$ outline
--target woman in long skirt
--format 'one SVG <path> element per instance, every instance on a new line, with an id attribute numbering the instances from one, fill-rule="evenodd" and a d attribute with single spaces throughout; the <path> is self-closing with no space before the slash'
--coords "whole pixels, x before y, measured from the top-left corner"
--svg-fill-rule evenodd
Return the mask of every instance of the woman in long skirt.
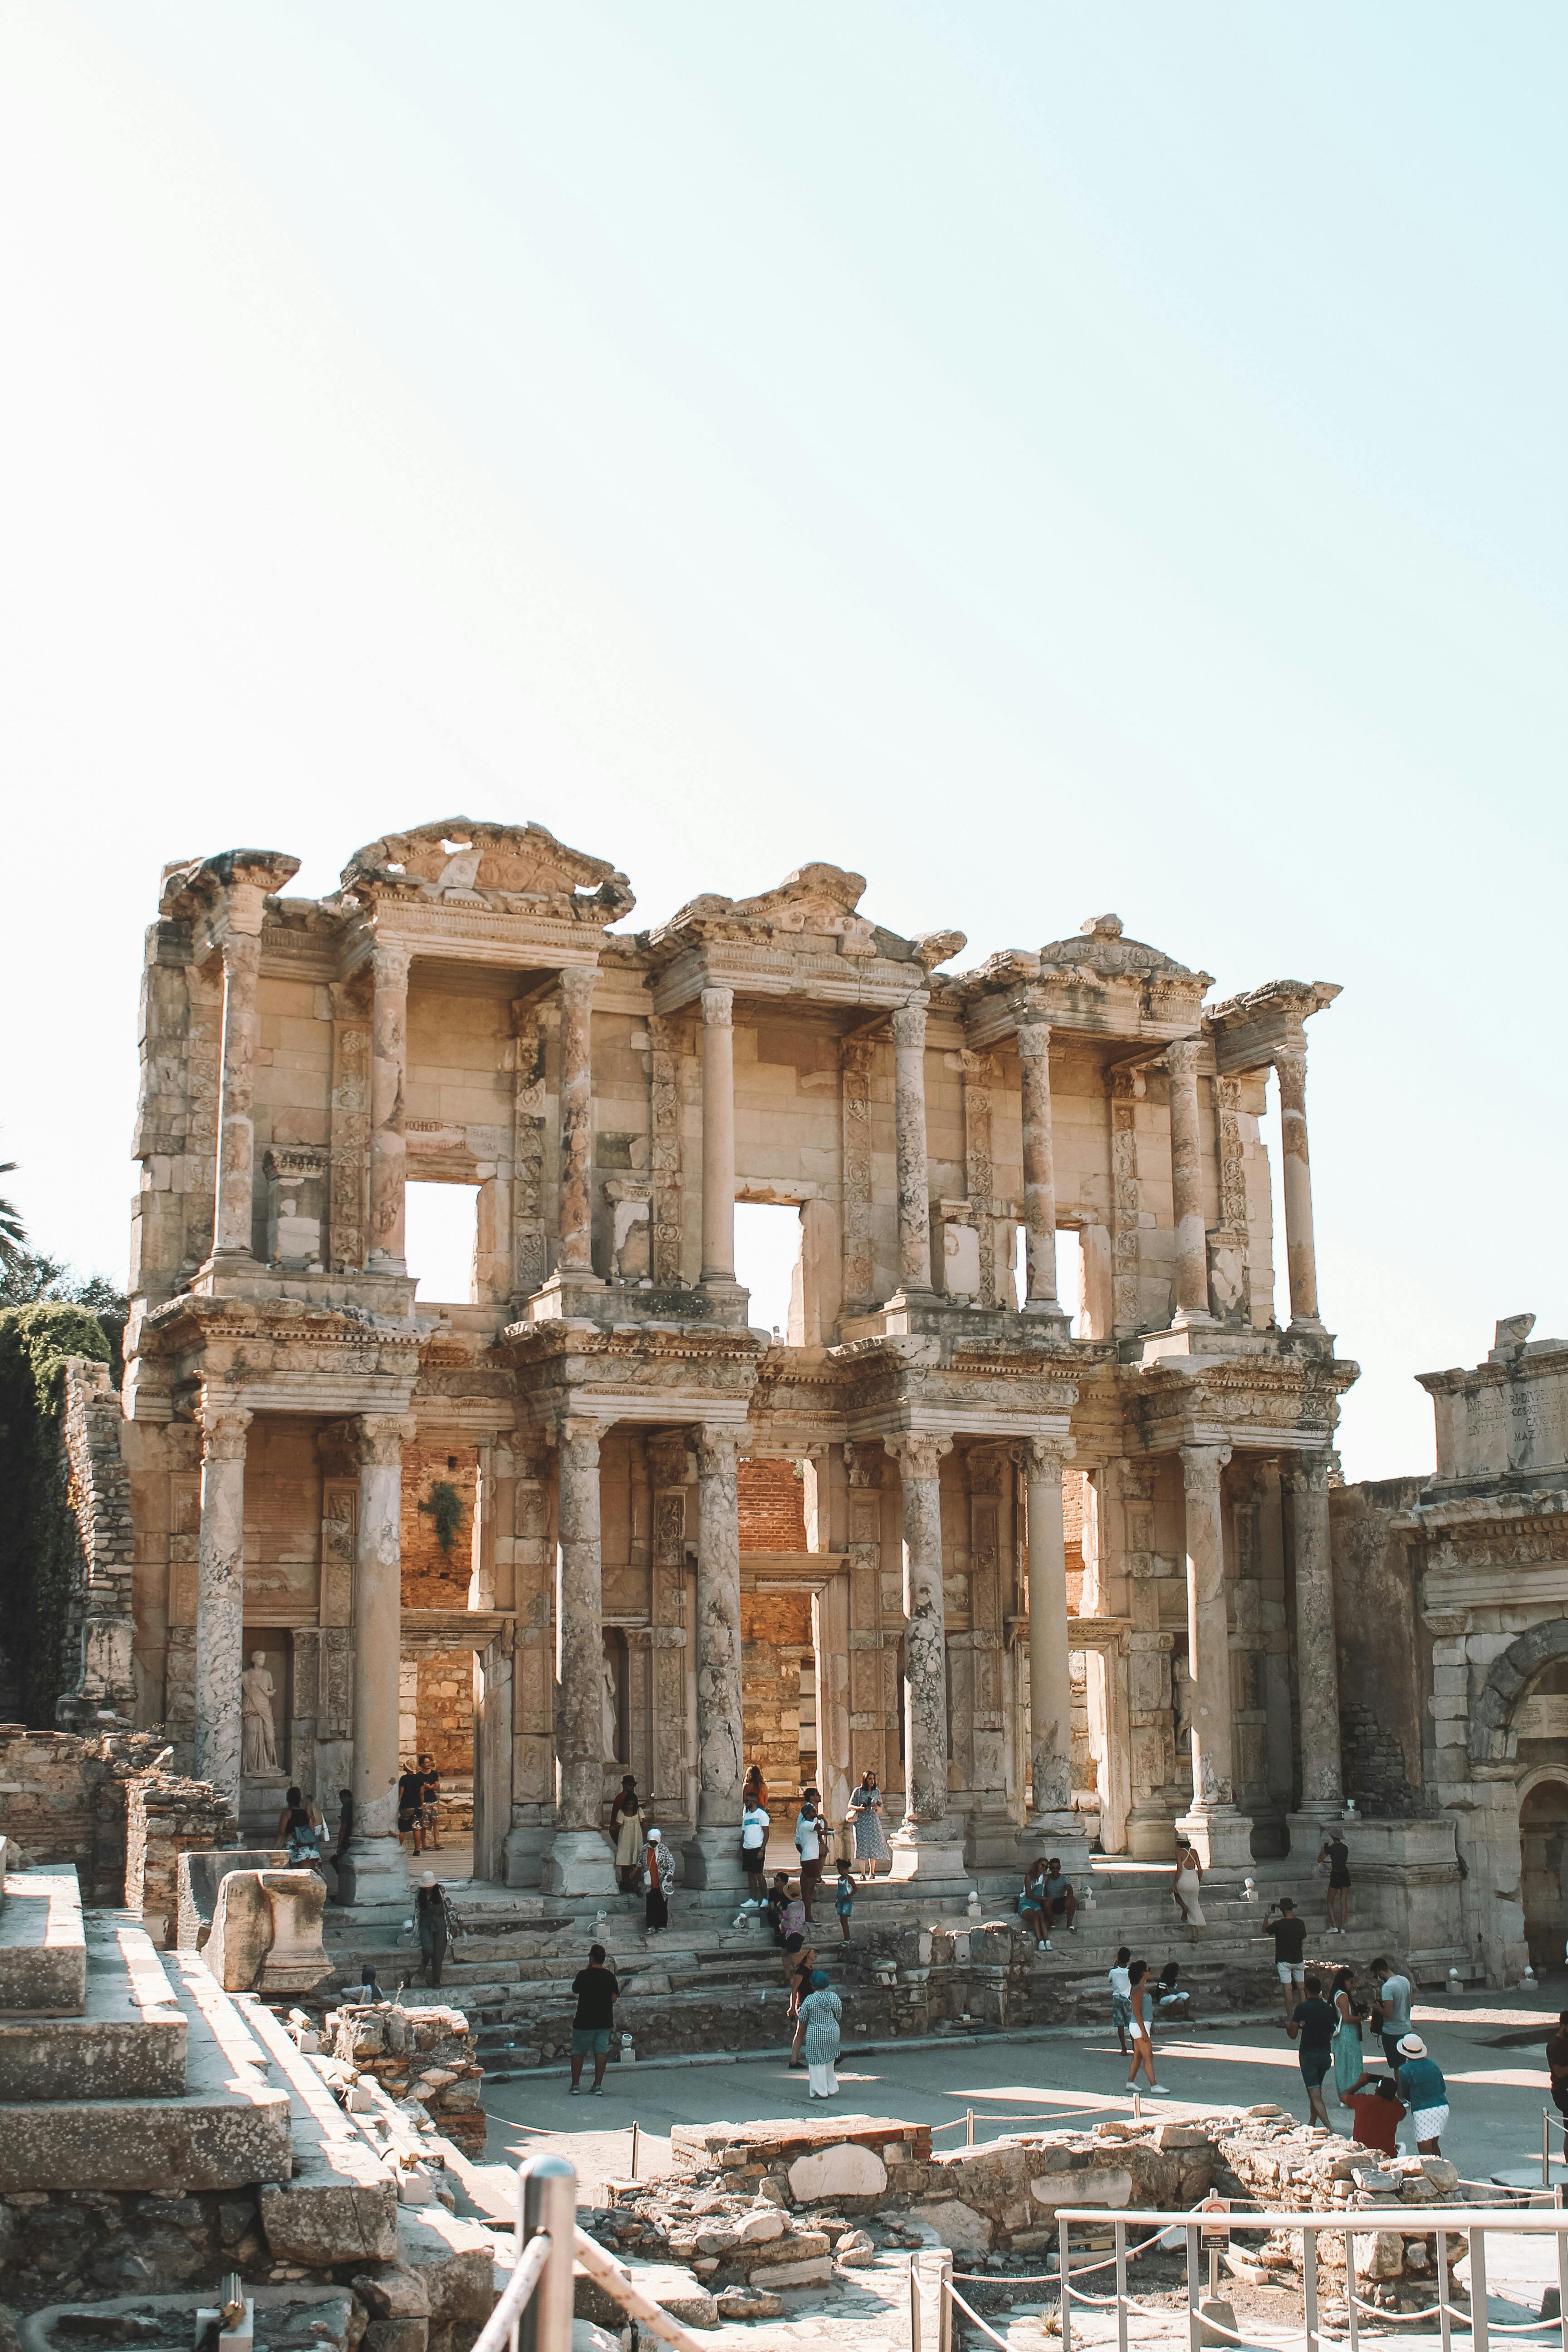
<path id="1" fill-rule="evenodd" d="M 828 2099 L 837 2095 L 838 2086 L 835 2069 L 840 2048 L 841 2006 L 838 1996 L 830 1990 L 826 1972 L 817 1969 L 812 1975 L 810 1991 L 801 2004 L 800 2015 L 805 2025 L 804 2050 L 807 2069 L 810 2098 Z"/>
<path id="2" fill-rule="evenodd" d="M 1178 1837 L 1177 1860 L 1172 1888 L 1173 1898 L 1194 1942 L 1197 1941 L 1197 1931 L 1206 1924 L 1201 1904 L 1202 1865 L 1194 1848 Z"/>
<path id="3" fill-rule="evenodd" d="M 1333 1979 L 1332 2000 L 1337 2021 L 1331 2043 L 1335 2085 L 1342 2105 L 1364 2071 L 1362 2027 L 1358 2006 L 1352 1990 L 1352 1971 L 1349 1966 L 1338 1969 Z"/>
<path id="4" fill-rule="evenodd" d="M 623 1775 L 622 1787 L 612 1806 L 610 1827 L 615 1844 L 615 1865 L 621 1891 L 635 1891 L 642 1863 L 643 1826 L 635 1776 Z"/>
<path id="5" fill-rule="evenodd" d="M 668 1866 L 661 1832 L 656 1827 L 649 1827 L 646 1853 L 647 1885 L 645 1927 L 649 1933 L 667 1928 L 668 1924 L 668 1905 L 664 1889 Z"/>
<path id="6" fill-rule="evenodd" d="M 854 1848 L 856 1860 L 866 1864 L 864 1875 L 868 1882 L 875 1877 L 877 1862 L 890 1863 L 891 1855 L 883 1819 L 883 1801 L 875 1770 L 867 1770 L 850 1801 L 854 1818 Z"/>

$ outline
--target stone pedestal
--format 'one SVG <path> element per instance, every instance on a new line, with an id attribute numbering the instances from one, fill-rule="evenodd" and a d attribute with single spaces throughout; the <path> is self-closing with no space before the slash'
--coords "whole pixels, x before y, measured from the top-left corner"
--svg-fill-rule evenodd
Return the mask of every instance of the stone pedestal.
<path id="1" fill-rule="evenodd" d="M 554 1833 L 549 1827 L 537 1824 L 513 1825 L 504 1841 L 501 1882 L 510 1889 L 541 1888 L 547 1875 Z"/>
<path id="2" fill-rule="evenodd" d="M 606 1833 L 601 1830 L 559 1830 L 555 1833 L 552 1847 L 544 1869 L 544 1891 L 552 1895 L 601 1896 L 616 1892 L 613 1850 Z"/>
<path id="3" fill-rule="evenodd" d="M 739 1896 L 747 1893 L 747 1881 L 739 1860 L 740 1829 L 738 1813 L 734 1829 L 714 1825 L 697 1829 L 681 1845 L 682 1885 L 692 1889 L 733 1890 Z"/>
<path id="4" fill-rule="evenodd" d="M 1076 1812 L 1060 1815 L 1047 1814 L 1026 1823 L 1016 1834 L 1016 1844 L 1020 1871 L 1026 1870 L 1037 1859 L 1059 1859 L 1064 1875 L 1074 1881 L 1075 1892 L 1080 1899 L 1089 1873 L 1091 1842 Z"/>
<path id="5" fill-rule="evenodd" d="M 889 1877 L 892 1881 L 918 1880 L 921 1885 L 967 1885 L 969 1874 L 965 1864 L 963 1840 L 955 1822 L 950 1819 L 931 1822 L 908 1824 L 891 1833 L 889 1841 L 892 1858 Z"/>
<path id="6" fill-rule="evenodd" d="M 1196 1851 L 1205 1872 L 1245 1874 L 1252 1865 L 1252 1822 L 1234 1805 L 1220 1805 L 1203 1811 L 1195 1811 L 1179 1818 L 1173 1826 L 1184 1832 Z"/>

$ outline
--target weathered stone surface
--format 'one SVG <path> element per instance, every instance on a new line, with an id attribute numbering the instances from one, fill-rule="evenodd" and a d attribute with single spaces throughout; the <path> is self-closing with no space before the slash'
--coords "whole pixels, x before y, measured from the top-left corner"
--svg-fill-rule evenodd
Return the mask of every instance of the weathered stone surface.
<path id="1" fill-rule="evenodd" d="M 942 2244 L 961 2254 L 979 2254 L 988 2252 L 994 2240 L 992 2221 L 968 2204 L 952 2199 L 910 2206 L 910 2219 L 930 2228 Z"/>
<path id="2" fill-rule="evenodd" d="M 83 2013 L 47 2020 L 0 2015 L 0 2103 L 179 2096 L 184 2089 L 187 2022 L 146 1935 L 129 1921 L 89 1914 L 83 1923 L 87 1965 Z"/>
<path id="3" fill-rule="evenodd" d="M 75 1869 L 13 1871 L 4 1879 L 4 1902 L 0 1906 L 0 2010 L 57 2013 L 81 2012 L 86 2000 L 87 1962 L 79 1892 Z"/>
<path id="4" fill-rule="evenodd" d="M 271 1997 L 309 1992 L 334 1973 L 322 1942 L 323 1881 L 311 1869 L 235 1870 L 218 1881 L 209 1934 L 202 1950 L 202 1960 L 226 1991 L 255 1991 Z"/>
<path id="5" fill-rule="evenodd" d="M 887 2168 L 879 2152 L 862 2143 L 849 2142 L 795 2158 L 789 2168 L 789 2186 L 797 2204 L 842 2197 L 879 2196 L 887 2186 Z"/>
<path id="6" fill-rule="evenodd" d="M 826 2254 L 764 2264 L 751 2272 L 749 2284 L 763 2293 L 775 2294 L 783 2290 L 826 2283 L 832 2278 L 832 2263 Z"/>

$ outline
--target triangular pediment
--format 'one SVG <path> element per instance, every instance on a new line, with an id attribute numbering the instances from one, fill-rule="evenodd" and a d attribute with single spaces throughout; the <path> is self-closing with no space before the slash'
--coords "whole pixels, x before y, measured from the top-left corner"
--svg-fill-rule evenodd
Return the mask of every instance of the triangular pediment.
<path id="1" fill-rule="evenodd" d="M 475 821 L 458 816 L 389 835 L 355 852 L 341 877 L 345 890 L 359 897 L 396 896 L 452 900 L 475 899 L 505 910 L 555 914 L 607 924 L 630 911 L 636 902 L 626 877 L 608 862 L 571 848 L 537 823 L 516 825 Z"/>

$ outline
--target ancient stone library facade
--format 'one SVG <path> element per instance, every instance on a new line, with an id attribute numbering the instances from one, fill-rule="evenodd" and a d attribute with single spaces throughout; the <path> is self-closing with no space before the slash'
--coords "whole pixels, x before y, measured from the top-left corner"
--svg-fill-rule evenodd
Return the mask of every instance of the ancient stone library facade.
<path id="1" fill-rule="evenodd" d="M 293 1778 L 333 1811 L 340 1785 L 356 1791 L 358 1898 L 403 1892 L 394 1784 L 416 1744 L 473 1780 L 477 1870 L 517 1886 L 607 1893 L 606 1796 L 629 1769 L 696 1882 L 736 1884 L 741 1779 L 754 1755 L 787 1795 L 815 1778 L 836 1820 L 868 1768 L 885 1790 L 897 1873 L 944 1885 L 1037 1851 L 1169 1855 L 1176 1822 L 1222 1866 L 1310 1841 L 1343 1801 L 1329 1487 L 1338 1399 L 1354 1377 L 1319 1318 L 1306 1126 L 1306 1024 L 1337 990 L 1284 980 L 1210 1006 L 1210 976 L 1125 935 L 1115 917 L 959 971 L 961 932 L 901 937 L 861 912 L 862 877 L 816 864 L 749 899 L 704 895 L 639 933 L 626 877 L 542 830 L 451 819 L 368 845 L 321 901 L 288 896 L 294 857 L 239 849 L 169 868 L 146 946 L 131 1328 L 119 1451 L 134 1529 L 134 1565 L 91 1580 L 81 1612 L 79 1708 L 132 1708 L 259 1826 Z M 418 1181 L 478 1188 L 471 1297 L 455 1304 L 418 1297 L 405 1263 L 405 1187 Z M 786 1330 L 753 1328 L 735 1269 L 736 1203 L 769 1203 L 796 1220 L 800 1248 Z M 1272 1069 L 1283 1108 L 1286 1322 L 1259 1121 Z M 1075 1297 L 1057 1297 L 1058 1258 L 1082 1269 Z"/>

